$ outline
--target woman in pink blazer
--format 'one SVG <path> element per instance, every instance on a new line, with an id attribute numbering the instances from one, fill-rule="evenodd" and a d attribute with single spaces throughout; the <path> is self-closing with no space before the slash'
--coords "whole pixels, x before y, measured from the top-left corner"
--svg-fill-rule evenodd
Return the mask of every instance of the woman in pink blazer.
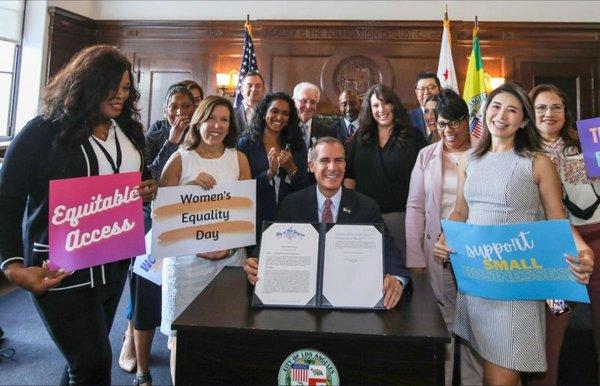
<path id="1" fill-rule="evenodd" d="M 462 98 L 452 90 L 444 89 L 438 96 L 436 112 L 436 127 L 441 140 L 422 149 L 418 155 L 411 177 L 406 213 L 407 266 L 416 270 L 425 270 L 441 310 L 445 322 L 450 331 L 454 320 L 456 285 L 451 267 L 440 264 L 434 257 L 433 252 L 434 244 L 442 232 L 440 220 L 448 217 L 453 212 L 456 195 L 458 170 L 457 166 L 461 155 L 470 149 L 470 137 L 468 125 L 468 107 Z M 482 384 L 482 370 L 479 357 L 467 347 L 461 344 L 461 384 Z M 446 385 L 452 385 L 454 354 L 454 337 L 451 343 L 447 345 L 445 365 Z"/>

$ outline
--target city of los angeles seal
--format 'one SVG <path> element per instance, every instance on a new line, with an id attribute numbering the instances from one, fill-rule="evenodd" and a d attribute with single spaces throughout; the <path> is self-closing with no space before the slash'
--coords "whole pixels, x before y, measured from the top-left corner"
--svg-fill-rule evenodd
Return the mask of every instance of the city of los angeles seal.
<path id="1" fill-rule="evenodd" d="M 278 376 L 278 384 L 283 385 L 290 386 L 294 385 L 327 386 L 339 385 L 339 374 L 333 362 L 324 354 L 318 351 L 310 349 L 301 349 L 290 354 L 284 361 L 280 368 Z"/>

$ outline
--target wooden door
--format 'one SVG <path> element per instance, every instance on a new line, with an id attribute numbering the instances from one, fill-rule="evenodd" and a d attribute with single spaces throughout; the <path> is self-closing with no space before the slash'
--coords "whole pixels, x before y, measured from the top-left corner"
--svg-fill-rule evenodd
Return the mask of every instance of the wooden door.
<path id="1" fill-rule="evenodd" d="M 531 90 L 534 86 L 545 83 L 550 83 L 564 90 L 569 96 L 569 106 L 576 120 L 588 118 L 596 116 L 598 113 L 596 106 L 594 86 L 596 75 L 594 58 L 562 58 L 548 58 L 533 60 L 522 61 L 520 64 L 520 69 L 522 84 L 527 91 Z"/>
<path id="2" fill-rule="evenodd" d="M 146 131 L 156 121 L 164 118 L 163 110 L 165 94 L 170 85 L 188 79 L 193 79 L 192 62 L 191 58 L 172 58 L 164 57 L 144 56 L 137 59 L 139 90 L 141 95 L 140 100 L 140 108 L 141 120 Z"/>

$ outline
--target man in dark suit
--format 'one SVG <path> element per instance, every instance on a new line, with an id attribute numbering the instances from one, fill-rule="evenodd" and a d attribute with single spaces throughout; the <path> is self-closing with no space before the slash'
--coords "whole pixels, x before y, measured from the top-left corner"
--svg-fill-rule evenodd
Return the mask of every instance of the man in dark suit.
<path id="1" fill-rule="evenodd" d="M 320 97 L 320 89 L 312 83 L 308 82 L 301 82 L 294 87 L 293 94 L 293 98 L 300 120 L 300 128 L 307 151 L 311 146 L 314 139 L 318 139 L 324 136 L 331 136 L 332 134 L 330 130 L 322 120 L 314 117 Z"/>
<path id="2" fill-rule="evenodd" d="M 241 86 L 240 91 L 244 101 L 234 109 L 234 114 L 238 130 L 238 136 L 242 134 L 249 126 L 256 107 L 265 94 L 264 81 L 263 77 L 257 72 L 248 72 L 241 81 Z"/>
<path id="3" fill-rule="evenodd" d="M 424 106 L 427 99 L 432 96 L 438 95 L 441 89 L 441 85 L 439 79 L 435 73 L 431 72 L 422 72 L 417 75 L 416 82 L 415 92 L 419 106 L 416 108 L 409 111 L 409 117 L 411 124 L 419 130 L 426 139 L 429 139 L 431 134 L 428 129 L 424 117 Z"/>
<path id="4" fill-rule="evenodd" d="M 323 137 L 316 141 L 314 148 L 310 155 L 309 166 L 315 176 L 317 184 L 294 193 L 285 198 L 281 205 L 277 218 L 281 222 L 293 222 L 314 223 L 319 222 L 352 224 L 353 223 L 384 223 L 377 204 L 374 200 L 358 192 L 342 187 L 345 170 L 345 157 L 344 146 L 337 138 L 329 137 Z M 383 285 L 384 301 L 384 306 L 389 309 L 394 307 L 398 302 L 405 286 L 408 282 L 410 274 L 405 265 L 405 259 L 385 231 L 385 277 Z M 244 268 L 251 284 L 255 284 L 257 280 L 258 260 L 254 257 L 249 257 Z"/>
<path id="5" fill-rule="evenodd" d="M 360 98 L 356 91 L 349 89 L 344 89 L 339 95 L 339 101 L 338 106 L 342 116 L 332 127 L 333 135 L 337 137 L 342 143 L 346 143 L 349 138 L 358 130 L 359 126 L 358 118 L 360 110 Z"/>

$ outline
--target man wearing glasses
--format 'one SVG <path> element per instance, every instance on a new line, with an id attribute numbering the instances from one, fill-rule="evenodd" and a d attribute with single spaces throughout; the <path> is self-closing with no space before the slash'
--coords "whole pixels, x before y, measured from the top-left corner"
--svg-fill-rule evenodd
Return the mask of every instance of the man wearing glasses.
<path id="1" fill-rule="evenodd" d="M 316 112 L 318 103 L 320 98 L 320 89 L 312 83 L 308 82 L 301 82 L 294 87 L 293 94 L 293 98 L 300 120 L 300 128 L 303 140 L 307 149 L 311 148 L 313 138 L 318 139 L 324 136 L 331 136 L 331 132 L 324 122 L 313 116 Z"/>
<path id="2" fill-rule="evenodd" d="M 440 82 L 436 74 L 432 72 L 422 72 L 417 75 L 416 82 L 415 92 L 419 106 L 416 108 L 409 111 L 409 117 L 412 126 L 418 128 L 426 140 L 430 141 L 431 133 L 426 124 L 424 117 L 424 106 L 427 99 L 432 96 L 438 95 L 441 89 Z"/>

